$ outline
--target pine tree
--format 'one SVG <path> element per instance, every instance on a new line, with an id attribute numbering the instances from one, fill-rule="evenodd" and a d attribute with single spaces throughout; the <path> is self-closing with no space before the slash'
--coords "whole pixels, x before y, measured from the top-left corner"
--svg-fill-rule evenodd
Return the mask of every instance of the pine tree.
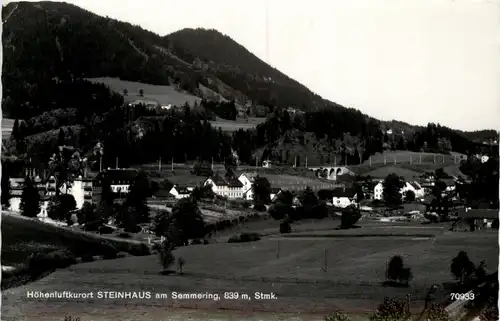
<path id="1" fill-rule="evenodd" d="M 31 179 L 28 176 L 25 180 L 25 182 L 22 194 L 20 208 L 23 216 L 30 217 L 36 217 L 40 212 L 40 196 L 36 187 Z"/>
<path id="2" fill-rule="evenodd" d="M 7 169 L 5 165 L 1 165 L 1 204 L 7 207 L 11 206 L 10 205 L 10 192 L 11 188 L 10 183 L 10 178 Z"/>
<path id="3" fill-rule="evenodd" d="M 61 127 L 58 134 L 57 146 L 64 146 L 65 144 L 65 134 L 63 129 Z"/>
<path id="4" fill-rule="evenodd" d="M 20 134 L 19 121 L 20 120 L 16 119 L 15 120 L 12 131 L 11 135 L 14 140 L 16 141 L 20 138 Z"/>

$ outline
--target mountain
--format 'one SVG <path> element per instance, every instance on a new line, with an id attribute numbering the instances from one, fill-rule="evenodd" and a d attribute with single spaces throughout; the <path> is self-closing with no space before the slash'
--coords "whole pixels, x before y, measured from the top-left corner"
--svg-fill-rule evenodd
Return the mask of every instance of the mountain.
<path id="1" fill-rule="evenodd" d="M 285 108 L 291 106 L 307 112 L 329 109 L 341 109 L 353 114 L 348 119 L 359 117 L 359 111 L 345 108 L 318 96 L 302 85 L 261 60 L 235 41 L 215 30 L 195 29 L 184 29 L 162 37 L 138 26 L 97 15 L 73 5 L 59 2 L 11 2 L 2 9 L 3 31 L 2 35 L 4 54 L 2 79 L 3 85 L 2 109 L 5 117 L 24 119 L 37 116 L 55 109 L 84 108 L 83 103 L 92 105 L 93 94 L 83 98 L 59 97 L 69 90 L 59 84 L 69 80 L 82 78 L 113 77 L 131 81 L 159 85 L 170 85 L 201 98 L 208 98 L 206 93 L 211 92 L 242 105 L 251 101 L 253 105 L 264 105 L 272 111 L 275 107 Z M 375 121 L 384 129 L 411 134 L 424 129 L 401 122 L 381 122 L 363 114 L 367 121 Z M 461 136 L 468 135 L 467 139 L 483 142 L 492 132 L 457 133 Z M 107 98 L 100 105 L 106 105 L 106 101 L 120 102 L 115 98 Z M 99 112 L 93 105 L 93 111 Z"/>

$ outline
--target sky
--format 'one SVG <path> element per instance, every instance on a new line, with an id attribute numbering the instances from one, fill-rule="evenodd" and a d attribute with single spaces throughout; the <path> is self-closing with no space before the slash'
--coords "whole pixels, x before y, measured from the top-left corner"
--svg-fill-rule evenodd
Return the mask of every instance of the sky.
<path id="1" fill-rule="evenodd" d="M 364 113 L 382 120 L 395 119 L 422 126 L 430 121 L 461 130 L 500 129 L 500 1 L 494 0 L 300 0 L 140 0 L 65 0 L 98 14 L 139 25 L 163 36 L 183 28 L 213 28 L 229 36 L 260 58 L 323 97 L 345 106 L 359 109 Z"/>

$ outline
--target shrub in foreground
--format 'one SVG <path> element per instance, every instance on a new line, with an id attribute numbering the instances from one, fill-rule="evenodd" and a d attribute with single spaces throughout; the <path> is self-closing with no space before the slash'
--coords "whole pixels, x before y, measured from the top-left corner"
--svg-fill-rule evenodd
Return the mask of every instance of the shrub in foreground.
<path id="1" fill-rule="evenodd" d="M 280 233 L 282 234 L 291 233 L 292 230 L 291 227 L 290 223 L 287 221 L 283 221 L 280 225 Z"/>
<path id="2" fill-rule="evenodd" d="M 257 241 L 261 239 L 260 235 L 257 233 L 240 233 L 242 234 L 237 234 L 230 237 L 228 241 L 228 243 L 240 243 Z"/>
<path id="3" fill-rule="evenodd" d="M 404 301 L 393 298 L 385 298 L 383 303 L 379 305 L 377 311 L 370 317 L 370 321 L 389 321 L 387 320 L 396 321 L 404 321 L 409 319 L 411 315 L 407 309 L 406 304 Z"/>
<path id="4" fill-rule="evenodd" d="M 350 321 L 349 317 L 348 316 L 337 311 L 335 312 L 334 312 L 324 318 L 324 321 Z"/>
<path id="5" fill-rule="evenodd" d="M 36 275 L 40 274 L 44 272 L 67 267 L 77 263 L 77 260 L 74 254 L 67 250 L 58 250 L 47 253 L 43 253 L 39 252 L 30 255 L 28 259 L 28 268 L 31 274 Z"/>
<path id="6" fill-rule="evenodd" d="M 165 272 L 175 261 L 175 258 L 173 254 L 172 255 L 173 247 L 168 241 L 164 241 L 158 248 L 159 252 L 158 253 L 160 261 L 161 264 Z"/>

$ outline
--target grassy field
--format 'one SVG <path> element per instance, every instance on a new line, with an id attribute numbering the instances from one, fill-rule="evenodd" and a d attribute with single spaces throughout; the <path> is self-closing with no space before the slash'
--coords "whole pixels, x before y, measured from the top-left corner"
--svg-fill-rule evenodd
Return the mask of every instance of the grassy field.
<path id="1" fill-rule="evenodd" d="M 29 255 L 35 252 L 49 252 L 62 249 L 68 249 L 77 256 L 84 255 L 100 255 L 103 248 L 103 243 L 108 243 L 112 245 L 119 251 L 129 252 L 138 249 L 141 243 L 110 237 L 104 237 L 97 234 L 81 232 L 67 228 L 57 227 L 34 220 L 23 218 L 16 215 L 8 215 L 3 212 L 2 219 L 2 248 L 1 252 L 3 265 L 12 265 L 22 263 L 26 260 Z"/>
<path id="2" fill-rule="evenodd" d="M 402 151 L 387 151 L 383 153 L 379 153 L 371 156 L 371 164 L 369 159 L 364 162 L 365 165 L 386 164 L 433 164 L 450 165 L 459 164 L 463 157 L 467 157 L 465 155 L 458 153 L 453 152 L 451 155 L 447 155 L 431 153 L 420 152 Z"/>
<path id="3" fill-rule="evenodd" d="M 192 106 L 196 100 L 198 102 L 202 99 L 187 93 L 178 91 L 174 86 L 166 86 L 154 85 L 136 82 L 126 81 L 115 78 L 105 77 L 101 78 L 89 78 L 88 80 L 95 83 L 102 83 L 109 87 L 113 91 L 123 95 L 123 89 L 127 89 L 129 98 L 136 97 L 135 99 L 153 100 L 158 102 L 163 105 L 170 104 L 180 106 L 187 102 Z M 144 93 L 144 97 L 139 97 L 139 89 L 143 89 Z"/>
<path id="4" fill-rule="evenodd" d="M 258 125 L 264 122 L 267 119 L 263 118 L 250 117 L 246 119 L 241 118 L 234 121 L 230 120 L 218 119 L 215 121 L 210 121 L 211 126 L 217 128 L 221 128 L 222 131 L 226 131 L 231 132 L 241 129 L 245 130 L 254 128 Z"/>
<path id="5" fill-rule="evenodd" d="M 461 250 L 465 250 L 476 264 L 485 259 L 490 268 L 496 269 L 498 261 L 497 231 L 485 231 L 473 233 L 437 233 L 434 227 L 392 225 L 384 228 L 388 231 L 404 230 L 407 235 L 419 235 L 426 229 L 430 235 L 441 234 L 434 238 L 363 236 L 376 229 L 384 230 L 379 224 L 359 223 L 364 227 L 347 232 L 358 237 L 322 237 L 323 232 L 314 237 L 282 237 L 278 244 L 277 237 L 269 237 L 257 242 L 236 244 L 223 242 L 214 244 L 183 247 L 176 250 L 175 255 L 185 258 L 184 275 L 163 276 L 158 273 L 161 269 L 157 256 L 135 257 L 74 265 L 67 269 L 55 272 L 44 279 L 20 288 L 4 291 L 3 316 L 18 319 L 24 316 L 35 320 L 35 312 L 44 311 L 54 318 L 70 314 L 76 316 L 85 316 L 94 320 L 115 320 L 126 311 L 130 319 L 139 320 L 165 317 L 161 310 L 176 308 L 198 308 L 197 313 L 209 313 L 213 318 L 216 309 L 238 310 L 248 316 L 258 311 L 317 313 L 323 315 L 337 309 L 360 314 L 370 311 L 387 296 L 403 297 L 408 293 L 412 294 L 412 309 L 416 314 L 420 311 L 426 291 L 432 283 L 440 284 L 439 298 L 445 298 L 447 284 L 453 281 L 449 269 L 451 259 Z M 148 300 L 128 299 L 88 300 L 51 300 L 49 308 L 44 300 L 26 299 L 27 290 L 88 292 L 107 291 L 153 291 L 153 298 Z M 403 255 L 406 265 L 412 268 L 414 279 L 410 288 L 394 288 L 381 286 L 384 276 L 386 261 L 395 254 Z M 170 295 L 172 291 L 187 293 L 217 293 L 222 296 L 224 292 L 236 292 L 249 294 L 252 300 L 178 300 L 155 297 L 156 292 Z M 303 222 L 302 231 L 312 228 L 324 228 L 339 222 L 329 220 Z M 264 301 L 254 299 L 253 294 L 257 292 L 276 293 L 277 299 Z M 259 230 L 271 222 L 255 222 Z M 325 247 L 328 266 L 325 273 Z M 301 320 L 316 320 L 312 316 Z M 293 230 L 300 230 L 294 223 Z M 23 306 L 22 310 L 15 306 Z"/>
<path id="6" fill-rule="evenodd" d="M 2 139 L 6 139 L 10 137 L 14 123 L 15 120 L 14 119 L 2 118 L 1 122 L 2 138 Z"/>

